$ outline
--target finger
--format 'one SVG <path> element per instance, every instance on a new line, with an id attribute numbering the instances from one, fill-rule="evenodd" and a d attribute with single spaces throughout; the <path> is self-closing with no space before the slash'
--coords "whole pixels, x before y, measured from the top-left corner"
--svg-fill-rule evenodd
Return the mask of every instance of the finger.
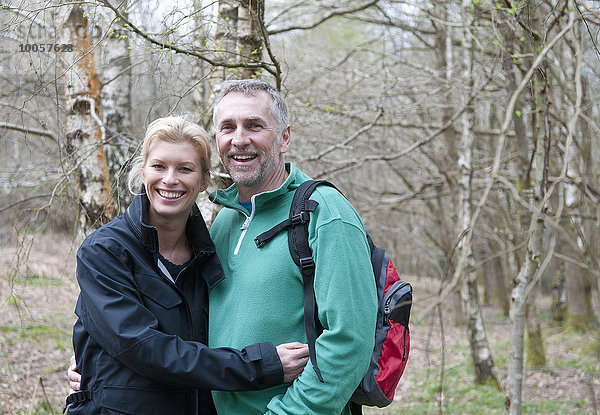
<path id="1" fill-rule="evenodd" d="M 299 358 L 303 358 L 309 356 L 309 351 L 308 346 L 305 347 L 296 349 L 295 352 L 295 356 Z"/>
<path id="2" fill-rule="evenodd" d="M 75 382 L 80 383 L 81 381 L 81 376 L 79 373 L 70 371 L 68 373 L 68 380 L 72 382 Z"/>
<path id="3" fill-rule="evenodd" d="M 292 342 L 288 343 L 281 345 L 284 346 L 289 349 L 298 349 L 303 347 L 307 345 L 304 344 L 299 342 Z"/>

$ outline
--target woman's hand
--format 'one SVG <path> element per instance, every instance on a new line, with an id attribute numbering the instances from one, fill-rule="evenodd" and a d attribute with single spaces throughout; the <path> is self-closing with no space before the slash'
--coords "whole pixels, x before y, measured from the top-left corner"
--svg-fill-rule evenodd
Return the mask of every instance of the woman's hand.
<path id="1" fill-rule="evenodd" d="M 77 372 L 77 368 L 75 358 L 73 355 L 70 360 L 70 365 L 67 372 L 69 383 L 70 389 L 69 394 L 76 392 L 80 390 L 81 382 L 81 375 Z"/>
<path id="2" fill-rule="evenodd" d="M 297 342 L 288 343 L 282 344 L 276 347 L 277 352 L 282 363 L 284 374 L 284 382 L 291 382 L 299 376 L 302 372 L 309 359 L 308 345 Z"/>

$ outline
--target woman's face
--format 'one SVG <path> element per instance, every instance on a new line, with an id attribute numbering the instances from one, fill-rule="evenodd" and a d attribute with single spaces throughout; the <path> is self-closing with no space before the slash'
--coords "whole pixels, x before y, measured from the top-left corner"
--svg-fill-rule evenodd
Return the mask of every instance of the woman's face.
<path id="1" fill-rule="evenodd" d="M 142 178 L 150 204 L 149 218 L 151 223 L 156 223 L 156 220 L 186 220 L 199 193 L 207 189 L 209 176 L 203 167 L 201 158 L 195 146 L 191 142 L 171 143 L 156 139 L 150 147 L 147 160 L 142 172 Z"/>

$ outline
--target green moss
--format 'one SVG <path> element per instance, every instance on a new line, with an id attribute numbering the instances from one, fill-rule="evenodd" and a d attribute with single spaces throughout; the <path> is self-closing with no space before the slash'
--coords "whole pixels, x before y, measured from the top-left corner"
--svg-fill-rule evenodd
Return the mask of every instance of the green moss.
<path id="1" fill-rule="evenodd" d="M 568 330 L 572 330 L 580 332 L 588 332 L 592 327 L 590 316 L 589 314 L 583 315 L 575 315 L 567 312 L 567 317 L 565 327 Z"/>
<path id="2" fill-rule="evenodd" d="M 534 367 L 542 367 L 546 366 L 546 357 L 543 342 L 541 335 L 532 336 L 528 335 L 526 352 L 527 354 L 527 365 Z"/>

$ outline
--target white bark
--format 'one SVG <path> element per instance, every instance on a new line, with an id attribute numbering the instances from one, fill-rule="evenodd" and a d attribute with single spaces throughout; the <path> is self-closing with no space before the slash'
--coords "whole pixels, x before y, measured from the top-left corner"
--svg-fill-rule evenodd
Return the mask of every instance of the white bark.
<path id="1" fill-rule="evenodd" d="M 526 255 L 518 275 L 512 297 L 513 305 L 511 316 L 513 323 L 511 335 L 511 357 L 509 369 L 507 395 L 505 411 L 511 414 L 520 415 L 522 411 L 522 387 L 524 370 L 523 357 L 526 304 L 529 291 L 549 261 L 547 257 L 542 263 L 542 246 L 545 227 L 543 215 L 545 211 L 545 172 L 548 165 L 546 145 L 549 138 L 546 129 L 546 119 L 548 110 L 547 87 L 543 62 L 539 58 L 544 55 L 540 54 L 530 69 L 534 69 L 536 73 L 533 77 L 534 119 L 534 138 L 536 142 L 536 149 L 534 157 L 534 166 L 531 181 L 531 205 L 535 206 L 536 210 L 532 215 L 526 247 Z M 532 12 L 530 16 L 531 26 L 530 38 L 531 47 L 536 48 L 538 43 L 544 38 L 544 28 L 540 8 L 543 3 L 539 0 L 530 0 L 527 6 Z M 561 38 L 567 31 L 572 29 L 576 14 L 573 0 L 569 0 L 569 23 L 543 50 L 547 50 Z M 569 125 L 569 132 L 565 147 L 566 157 L 561 176 L 565 177 L 569 158 L 568 153 L 571 145 L 574 122 Z M 562 207 L 562 200 L 557 210 L 556 218 L 560 218 Z M 555 248 L 552 240 L 550 251 Z M 577 116 L 572 119 L 576 120 Z"/>
<path id="2" fill-rule="evenodd" d="M 82 8 L 77 4 L 66 8 L 63 21 L 61 43 L 73 45 L 73 51 L 62 53 L 62 59 L 65 66 L 66 149 L 74 173 L 80 206 L 80 232 L 86 232 L 107 222 L 113 215 L 113 204 L 110 189 L 110 179 L 105 151 L 102 142 L 105 134 L 100 117 L 100 94 L 94 59 L 94 53 L 87 19 Z"/>
<path id="3" fill-rule="evenodd" d="M 217 25 L 215 33 L 215 60 L 232 63 L 244 63 L 253 64 L 261 61 L 263 54 L 263 42 L 260 33 L 260 27 L 263 23 L 264 11 L 264 0 L 255 1 L 251 0 L 242 1 L 230 0 L 219 0 Z M 253 68 L 237 68 L 233 70 L 221 67 L 213 67 L 210 79 L 210 87 L 208 92 L 204 94 L 205 100 L 202 106 L 212 109 L 213 102 L 220 91 L 223 81 L 229 79 L 245 79 L 261 76 Z M 209 224 L 216 214 L 216 207 L 201 196 L 198 201 L 205 219 Z M 213 157 L 213 170 L 219 175 L 223 174 L 224 170 L 217 157 Z M 219 179 L 215 185 L 220 187 L 228 185 L 232 182 Z M 198 108 L 201 104 L 198 97 L 194 107 Z M 200 4 L 199 0 L 195 0 L 196 9 Z"/>
<path id="4" fill-rule="evenodd" d="M 498 385 L 497 375 L 485 332 L 480 306 L 477 282 L 477 275 L 474 271 L 474 259 L 471 242 L 462 238 L 458 246 L 465 256 L 463 281 L 461 289 L 461 294 L 464 312 L 467 320 L 468 334 L 476 376 L 476 382 L 481 383 L 491 381 Z M 461 126 L 462 130 L 460 152 L 458 162 L 459 176 L 460 224 L 459 235 L 471 225 L 473 209 L 472 193 L 474 133 L 474 113 L 471 106 L 461 115 Z M 473 41 L 471 32 L 473 25 L 473 15 L 470 8 L 472 4 L 471 0 L 465 0 L 462 7 L 463 21 L 462 41 L 463 75 L 464 80 L 469 89 L 473 89 Z M 462 95 L 466 98 L 471 92 L 466 90 Z"/>
<path id="5" fill-rule="evenodd" d="M 99 7 L 98 12 L 101 25 L 104 29 L 105 39 L 101 53 L 101 69 L 99 75 L 101 87 L 102 113 L 107 143 L 105 147 L 107 155 L 109 171 L 113 185 L 113 193 L 119 213 L 123 212 L 133 198 L 132 194 L 128 191 L 126 181 L 128 170 L 127 161 L 136 150 L 136 142 L 130 137 L 132 124 L 131 105 L 131 83 L 132 67 L 131 63 L 129 32 L 124 26 L 123 20 L 115 18 L 113 11 L 107 8 Z M 127 16 L 127 1 L 121 1 L 119 10 Z"/>

